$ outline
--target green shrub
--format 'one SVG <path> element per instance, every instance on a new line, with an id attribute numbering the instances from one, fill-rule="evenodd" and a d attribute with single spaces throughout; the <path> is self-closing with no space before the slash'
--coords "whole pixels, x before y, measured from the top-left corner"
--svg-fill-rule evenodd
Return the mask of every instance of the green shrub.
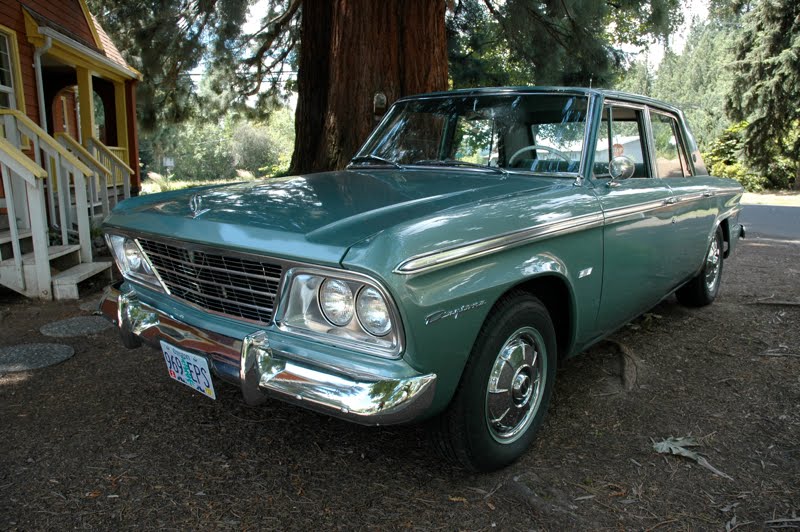
<path id="1" fill-rule="evenodd" d="M 727 164 L 723 160 L 712 165 L 710 169 L 710 174 L 717 177 L 733 179 L 741 183 L 747 192 L 760 192 L 769 186 L 769 180 L 758 174 L 751 172 L 741 163 L 737 161 L 732 164 Z"/>

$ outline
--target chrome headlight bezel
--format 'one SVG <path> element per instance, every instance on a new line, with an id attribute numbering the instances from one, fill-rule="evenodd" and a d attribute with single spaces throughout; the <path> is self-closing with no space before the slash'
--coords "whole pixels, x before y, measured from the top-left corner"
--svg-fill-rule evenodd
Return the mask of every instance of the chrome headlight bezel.
<path id="1" fill-rule="evenodd" d="M 105 240 L 113 258 L 122 276 L 127 280 L 143 285 L 148 288 L 167 293 L 166 289 L 149 259 L 135 238 L 121 234 L 113 233 L 105 233 Z M 129 260 L 128 254 L 135 257 L 134 261 Z"/>
<path id="2" fill-rule="evenodd" d="M 405 338 L 399 312 L 387 290 L 377 281 L 363 274 L 323 267 L 293 267 L 286 272 L 280 296 L 279 307 L 275 315 L 275 325 L 282 331 L 371 355 L 395 359 L 400 357 L 403 351 Z M 327 318 L 320 304 L 320 292 L 322 285 L 326 280 L 334 280 L 347 283 L 353 295 L 353 317 L 345 326 L 336 325 Z M 358 296 L 364 288 L 371 288 L 377 291 L 384 301 L 390 316 L 391 326 L 385 334 L 376 335 L 368 331 L 362 324 L 356 309 Z"/>

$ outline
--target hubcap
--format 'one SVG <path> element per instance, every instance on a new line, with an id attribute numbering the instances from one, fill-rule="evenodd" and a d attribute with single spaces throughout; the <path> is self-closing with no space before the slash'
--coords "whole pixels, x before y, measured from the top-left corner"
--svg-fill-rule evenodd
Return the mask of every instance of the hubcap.
<path id="1" fill-rule="evenodd" d="M 721 250 L 716 237 L 715 237 L 711 244 L 706 258 L 705 277 L 706 287 L 709 293 L 713 293 L 719 280 L 719 276 L 721 259 Z"/>
<path id="2" fill-rule="evenodd" d="M 509 337 L 499 352 L 493 365 L 489 378 L 486 396 L 486 418 L 490 434 L 500 443 L 511 443 L 520 437 L 530 425 L 541 403 L 546 367 L 546 359 L 543 340 L 536 329 L 526 327 L 517 331 Z"/>

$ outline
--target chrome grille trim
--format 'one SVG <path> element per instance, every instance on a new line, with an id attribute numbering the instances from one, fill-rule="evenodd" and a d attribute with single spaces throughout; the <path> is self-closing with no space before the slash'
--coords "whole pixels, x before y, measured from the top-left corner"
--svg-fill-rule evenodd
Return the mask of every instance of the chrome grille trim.
<path id="1" fill-rule="evenodd" d="M 283 261 L 266 257 L 241 253 L 224 249 L 156 238 L 138 236 L 136 240 L 152 264 L 159 277 L 172 297 L 203 309 L 234 318 L 264 324 L 271 323 L 274 317 L 280 285 L 285 270 Z"/>

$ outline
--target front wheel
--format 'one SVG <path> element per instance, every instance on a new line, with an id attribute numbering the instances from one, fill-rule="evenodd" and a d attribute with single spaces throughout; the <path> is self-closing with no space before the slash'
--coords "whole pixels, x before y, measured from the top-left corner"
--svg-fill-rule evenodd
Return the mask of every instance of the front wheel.
<path id="1" fill-rule="evenodd" d="M 711 304 L 715 299 L 719 291 L 723 267 L 723 256 L 724 242 L 722 230 L 718 227 L 707 251 L 702 270 L 693 278 L 676 292 L 676 296 L 681 304 L 691 307 L 699 307 Z"/>
<path id="2" fill-rule="evenodd" d="M 465 368 L 460 385 L 448 410 L 437 420 L 436 433 L 438 447 L 447 459 L 474 471 L 491 471 L 506 466 L 521 456 L 530 445 L 543 421 L 551 397 L 556 368 L 556 344 L 554 328 L 547 310 L 538 299 L 528 294 L 520 292 L 504 297 L 496 306 L 484 324 Z"/>

